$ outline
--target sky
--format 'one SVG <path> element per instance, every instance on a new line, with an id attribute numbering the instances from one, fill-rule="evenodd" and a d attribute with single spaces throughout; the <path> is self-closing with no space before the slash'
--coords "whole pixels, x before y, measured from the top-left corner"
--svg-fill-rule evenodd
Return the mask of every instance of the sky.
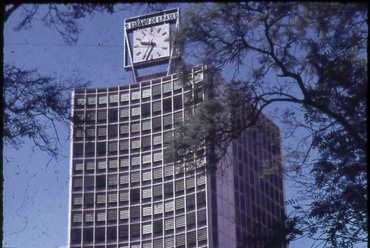
<path id="1" fill-rule="evenodd" d="M 113 14 L 106 14 L 95 13 L 93 17 L 86 17 L 79 22 L 84 31 L 80 32 L 78 45 L 69 46 L 65 44 L 60 36 L 56 31 L 45 26 L 39 19 L 35 19 L 30 30 L 13 31 L 14 26 L 20 19 L 20 10 L 15 11 L 4 25 L 4 62 L 28 69 L 37 68 L 41 74 L 52 74 L 61 78 L 67 78 L 77 74 L 81 77 L 92 82 L 91 87 L 107 87 L 127 84 L 133 81 L 131 72 L 123 70 L 123 22 L 125 18 L 140 15 L 143 10 L 135 11 L 127 5 L 121 5 L 126 9 Z M 69 130 L 60 125 L 60 137 L 62 137 L 62 157 L 57 161 L 52 161 L 47 165 L 50 158 L 47 154 L 32 148 L 32 144 L 29 140 L 25 140 L 25 144 L 17 150 L 11 147 L 5 146 L 3 151 L 4 175 L 4 234 L 3 247 L 26 248 L 37 248 L 42 247 L 49 248 L 64 248 L 67 244 L 68 208 L 69 158 Z M 292 243 L 289 247 L 298 247 L 302 248 L 311 247 L 312 241 L 303 239 Z M 286 199 L 292 198 L 295 192 L 290 181 L 286 183 Z M 227 78 L 231 75 L 223 75 Z M 180 7 L 189 6 L 185 4 Z M 44 10 L 40 8 L 40 13 Z"/>

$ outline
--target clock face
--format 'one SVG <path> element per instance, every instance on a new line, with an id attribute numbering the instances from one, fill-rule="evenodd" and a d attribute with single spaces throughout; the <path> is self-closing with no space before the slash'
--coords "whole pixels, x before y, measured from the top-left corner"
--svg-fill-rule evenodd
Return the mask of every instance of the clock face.
<path id="1" fill-rule="evenodd" d="M 133 62 L 136 63 L 154 60 L 170 56 L 170 39 L 169 32 L 170 34 L 169 24 L 160 25 L 136 30 L 133 33 L 134 44 L 133 51 Z"/>

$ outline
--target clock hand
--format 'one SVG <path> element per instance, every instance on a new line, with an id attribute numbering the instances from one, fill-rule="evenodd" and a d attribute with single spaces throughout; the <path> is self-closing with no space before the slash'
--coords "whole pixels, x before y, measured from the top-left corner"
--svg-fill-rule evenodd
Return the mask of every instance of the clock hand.
<path id="1" fill-rule="evenodd" d="M 143 45 L 155 45 L 155 42 L 151 41 L 141 41 L 140 43 Z"/>
<path id="2" fill-rule="evenodd" d="M 148 54 L 148 58 L 149 56 L 149 55 L 155 45 L 156 45 L 153 41 L 152 39 L 149 43 L 149 45 L 147 49 L 142 58 L 144 60 L 147 56 L 147 52 Z M 151 48 L 150 52 L 148 53 L 149 48 Z"/>
<path id="3" fill-rule="evenodd" d="M 147 58 L 148 61 L 149 56 L 153 50 L 153 49 L 155 45 L 156 44 L 152 44 L 151 47 L 151 48 L 148 53 Z M 152 57 L 151 56 L 151 58 L 152 58 Z"/>
<path id="4" fill-rule="evenodd" d="M 141 41 L 140 43 L 143 45 L 149 45 L 152 43 L 149 41 Z"/>
<path id="5" fill-rule="evenodd" d="M 150 47 L 149 45 L 148 47 L 144 54 L 142 58 L 144 60 L 146 57 L 146 55 Z"/>

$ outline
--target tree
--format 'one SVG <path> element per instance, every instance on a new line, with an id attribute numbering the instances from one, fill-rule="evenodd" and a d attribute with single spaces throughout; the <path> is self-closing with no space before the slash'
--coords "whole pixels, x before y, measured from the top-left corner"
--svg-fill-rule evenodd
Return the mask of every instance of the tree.
<path id="1" fill-rule="evenodd" d="M 37 69 L 25 69 L 15 65 L 11 65 L 4 61 L 2 73 L 3 84 L 1 84 L 2 96 L 1 130 L 3 131 L 3 137 L 0 146 L 7 145 L 15 147 L 17 149 L 21 149 L 24 139 L 29 138 L 37 148 L 51 156 L 51 159 L 57 158 L 60 153 L 58 130 L 55 125 L 58 123 L 66 123 L 70 118 L 70 94 L 73 89 L 81 87 L 86 87 L 89 82 L 78 77 L 62 80 L 50 75 L 41 75 Z M 82 28 L 78 24 L 78 20 L 92 14 L 97 11 L 101 12 L 106 11 L 112 14 L 114 10 L 112 4 L 80 4 L 62 5 L 50 4 L 46 5 L 32 4 L 18 4 L 6 5 L 2 10 L 1 21 L 2 29 L 9 18 L 15 13 L 20 12 L 22 16 L 21 22 L 13 28 L 17 31 L 31 28 L 35 18 L 41 16 L 41 21 L 48 27 L 56 30 L 67 44 L 75 44 L 78 40 L 78 35 Z M 2 53 L 4 50 L 4 32 L 1 36 Z M 3 172 L 1 169 L 1 182 L 3 181 Z M 3 184 L 1 183 L 0 190 L 3 193 Z M 0 209 L 2 211 L 2 203 Z"/>
<path id="2" fill-rule="evenodd" d="M 4 64 L 4 79 L 3 90 L 5 98 L 4 101 L 4 119 L 3 140 L 6 145 L 10 145 L 19 150 L 23 143 L 23 139 L 26 137 L 31 139 L 37 148 L 49 154 L 53 159 L 58 156 L 58 149 L 60 142 L 56 122 L 63 123 L 68 127 L 70 116 L 70 106 L 71 99 L 70 95 L 73 89 L 87 86 L 88 82 L 82 83 L 78 77 L 68 80 L 58 82 L 55 77 L 48 76 L 44 76 L 37 74 L 37 70 L 22 70 L 16 67 Z M 50 127 L 52 127 L 54 135 L 50 135 Z"/>
<path id="3" fill-rule="evenodd" d="M 217 115 L 206 113 L 214 113 L 215 104 L 211 101 L 204 103 L 200 112 L 194 119 L 201 118 L 202 125 L 191 124 L 181 130 L 179 139 L 175 139 L 176 146 L 183 149 L 183 154 L 191 150 L 198 149 L 205 144 L 196 139 L 192 139 L 195 128 L 208 139 L 207 145 L 217 147 L 221 154 L 210 164 L 211 168 L 216 166 L 233 138 L 248 130 L 256 123 L 259 113 L 269 106 L 284 103 L 291 103 L 298 111 L 287 110 L 283 116 L 285 124 L 290 125 L 292 130 L 302 129 L 308 134 L 310 143 L 307 150 L 293 150 L 291 154 L 290 168 L 294 168 L 296 181 L 304 184 L 306 192 L 303 197 L 310 202 L 311 207 L 307 209 L 296 206 L 299 225 L 306 235 L 320 241 L 319 245 L 337 247 L 350 247 L 358 243 L 367 241 L 367 174 L 366 153 L 367 143 L 366 118 L 367 60 L 366 54 L 367 44 L 367 3 L 232 3 L 228 4 L 204 4 L 187 11 L 177 38 L 187 46 L 188 52 L 197 57 L 210 68 L 217 70 L 235 68 L 234 81 L 227 85 L 227 89 L 222 95 L 224 101 L 235 105 L 228 109 L 222 103 L 218 103 Z M 246 103 L 237 99 L 249 100 L 250 115 L 240 123 L 240 119 L 231 119 L 234 110 Z M 312 163 L 307 159 L 311 151 L 317 152 L 317 157 Z M 224 122 L 228 125 L 213 124 Z"/>
<path id="4" fill-rule="evenodd" d="M 36 69 L 28 69 L 19 68 L 15 65 L 10 65 L 5 62 L 3 72 L 4 85 L 3 86 L 3 114 L 4 118 L 3 135 L 3 142 L 7 145 L 12 145 L 19 149 L 23 143 L 22 138 L 26 137 L 30 138 L 39 149 L 46 152 L 54 158 L 58 156 L 58 133 L 55 127 L 55 122 L 64 122 L 70 119 L 70 96 L 72 89 L 85 87 L 90 83 L 77 77 L 73 79 L 65 80 L 58 80 L 53 76 L 48 76 L 40 75 Z M 61 36 L 64 42 L 68 44 L 74 44 L 78 42 L 78 35 L 82 29 L 78 24 L 78 20 L 94 13 L 106 11 L 113 14 L 114 9 L 112 4 L 79 4 L 63 5 L 49 4 L 44 6 L 37 4 L 13 4 L 5 7 L 3 11 L 3 26 L 15 11 L 21 11 L 21 20 L 14 28 L 15 31 L 31 28 L 35 18 L 41 16 L 41 21 L 47 26 L 56 30 Z M 49 132 L 48 125 L 51 124 L 53 131 Z M 1 40 L 4 41 L 3 35 Z"/>

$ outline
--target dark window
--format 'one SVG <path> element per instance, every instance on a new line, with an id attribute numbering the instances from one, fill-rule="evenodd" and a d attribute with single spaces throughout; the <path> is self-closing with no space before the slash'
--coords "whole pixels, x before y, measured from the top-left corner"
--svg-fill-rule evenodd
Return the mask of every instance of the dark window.
<path id="1" fill-rule="evenodd" d="M 118 132 L 118 126 L 116 125 L 109 125 L 108 130 L 108 134 L 110 139 L 112 139 L 117 138 Z"/>
<path id="2" fill-rule="evenodd" d="M 71 230 L 71 244 L 80 244 L 81 242 L 81 229 L 75 229 Z"/>
<path id="3" fill-rule="evenodd" d="M 118 119 L 118 110 L 116 109 L 110 109 L 108 113 L 109 121 L 112 122 L 116 122 Z"/>
<path id="4" fill-rule="evenodd" d="M 140 224 L 132 224 L 130 227 L 130 233 L 131 239 L 136 239 L 140 237 Z"/>
<path id="5" fill-rule="evenodd" d="M 142 114 L 141 112 L 143 118 L 151 116 L 150 115 L 150 103 L 145 104 L 141 105 L 141 110 Z"/>
<path id="6" fill-rule="evenodd" d="M 177 110 L 182 109 L 182 95 L 174 97 L 174 110 Z"/>
<path id="7" fill-rule="evenodd" d="M 84 186 L 85 190 L 93 190 L 94 188 L 94 176 L 85 176 L 84 182 Z"/>
<path id="8" fill-rule="evenodd" d="M 126 225 L 122 225 L 124 226 L 119 226 L 119 237 L 120 241 L 127 241 L 128 239 L 128 226 Z"/>
<path id="9" fill-rule="evenodd" d="M 104 175 L 98 175 L 100 176 L 96 176 L 96 186 L 97 190 L 102 190 L 106 188 L 106 176 Z"/>
<path id="10" fill-rule="evenodd" d="M 82 157 L 83 155 L 83 144 L 75 144 L 74 143 L 73 148 L 74 157 Z"/>
<path id="11" fill-rule="evenodd" d="M 93 157 L 95 153 L 95 144 L 93 143 L 87 143 L 85 147 L 86 151 L 85 150 L 85 155 L 88 157 Z"/>
<path id="12" fill-rule="evenodd" d="M 131 189 L 130 193 L 131 199 L 131 203 L 138 203 L 140 200 L 140 189 Z"/>
<path id="13" fill-rule="evenodd" d="M 198 208 L 200 208 L 204 206 L 205 206 L 205 199 L 206 201 L 205 197 L 206 199 L 205 191 L 198 193 L 197 196 L 197 202 Z"/>
<path id="14" fill-rule="evenodd" d="M 170 183 L 166 183 L 164 186 L 164 192 L 166 197 L 172 197 L 173 195 L 173 182 L 168 182 Z"/>
<path id="15" fill-rule="evenodd" d="M 115 226 L 110 226 L 112 227 L 108 227 L 107 234 L 108 241 L 116 241 L 117 237 L 117 227 Z"/>
<path id="16" fill-rule="evenodd" d="M 87 205 L 91 205 L 91 207 L 94 203 L 94 194 L 92 193 L 86 193 L 84 196 L 84 204 Z"/>
<path id="17" fill-rule="evenodd" d="M 154 236 L 158 236 L 161 235 L 163 230 L 162 229 L 162 220 L 155 220 L 153 223 L 153 230 Z"/>
<path id="18" fill-rule="evenodd" d="M 105 228 L 103 227 L 99 228 L 95 228 L 95 242 L 98 243 L 105 243 Z"/>
<path id="19" fill-rule="evenodd" d="M 97 155 L 100 156 L 105 156 L 106 154 L 106 143 L 104 142 L 99 142 L 101 143 L 97 143 Z"/>
<path id="20" fill-rule="evenodd" d="M 163 111 L 164 113 L 171 112 L 172 110 L 172 99 L 170 98 L 168 99 L 163 100 Z"/>
<path id="21" fill-rule="evenodd" d="M 92 243 L 93 241 L 93 229 L 91 228 L 85 228 L 83 231 L 83 235 L 84 243 Z"/>

